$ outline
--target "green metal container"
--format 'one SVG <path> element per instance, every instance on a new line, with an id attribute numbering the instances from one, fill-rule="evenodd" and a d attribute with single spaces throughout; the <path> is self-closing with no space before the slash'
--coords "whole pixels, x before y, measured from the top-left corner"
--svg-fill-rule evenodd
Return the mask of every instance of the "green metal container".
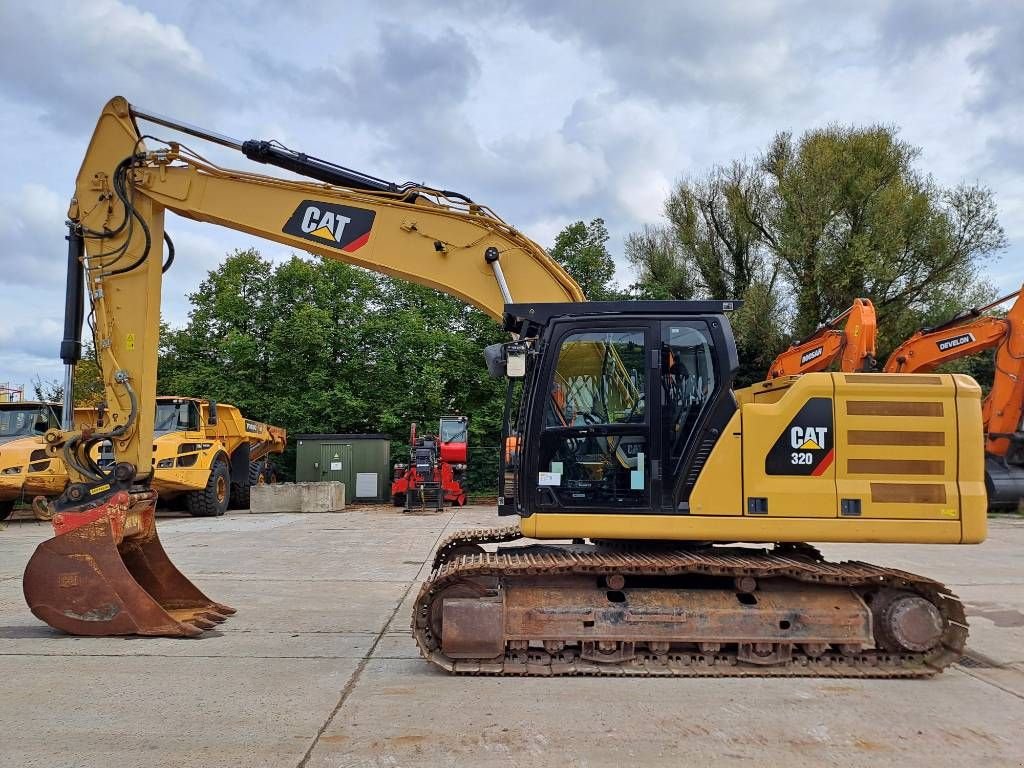
<path id="1" fill-rule="evenodd" d="M 391 467 L 390 460 L 390 436 L 385 434 L 300 434 L 294 436 L 296 443 L 296 482 L 338 481 L 344 483 L 346 502 L 385 502 L 390 500 Z"/>

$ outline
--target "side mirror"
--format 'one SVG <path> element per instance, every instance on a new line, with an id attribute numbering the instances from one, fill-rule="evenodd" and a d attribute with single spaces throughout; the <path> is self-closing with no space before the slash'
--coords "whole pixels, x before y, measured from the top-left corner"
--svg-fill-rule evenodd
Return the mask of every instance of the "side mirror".
<path id="1" fill-rule="evenodd" d="M 507 377 L 512 378 L 523 378 L 526 374 L 526 364 L 527 352 L 525 344 L 518 342 L 488 345 L 483 352 L 489 375 L 493 378 Z"/>
<path id="2" fill-rule="evenodd" d="M 211 426 L 217 425 L 218 422 L 217 417 L 217 401 L 210 400 L 208 407 L 208 424 Z"/>
<path id="3" fill-rule="evenodd" d="M 500 378 L 506 376 L 506 366 L 504 352 L 504 344 L 499 343 L 485 346 L 484 356 L 489 376 L 493 378 Z"/>

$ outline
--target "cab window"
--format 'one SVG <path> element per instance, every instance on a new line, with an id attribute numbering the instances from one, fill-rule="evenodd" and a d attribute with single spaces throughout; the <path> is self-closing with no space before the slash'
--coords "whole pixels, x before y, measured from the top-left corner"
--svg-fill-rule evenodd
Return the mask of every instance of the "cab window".
<path id="1" fill-rule="evenodd" d="M 716 390 L 716 376 L 712 343 L 704 323 L 664 323 L 662 331 L 661 391 L 663 418 L 663 444 L 666 457 L 673 468 L 681 457 L 704 410 L 710 403 Z"/>
<path id="2" fill-rule="evenodd" d="M 200 414 L 198 404 L 193 401 L 182 401 L 180 402 L 161 402 L 157 403 L 154 430 L 158 434 L 176 431 L 197 431 L 200 426 Z"/>
<path id="3" fill-rule="evenodd" d="M 563 338 L 545 397 L 538 483 L 542 503 L 570 506 L 642 506 L 648 504 L 650 483 L 647 414 L 647 364 L 645 330 L 641 329 L 591 330 L 571 333 Z"/>

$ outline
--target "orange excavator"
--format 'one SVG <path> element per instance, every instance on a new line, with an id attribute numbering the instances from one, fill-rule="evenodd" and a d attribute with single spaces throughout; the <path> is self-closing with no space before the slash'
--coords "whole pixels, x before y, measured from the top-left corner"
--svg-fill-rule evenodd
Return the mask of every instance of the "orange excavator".
<path id="1" fill-rule="evenodd" d="M 985 433 L 986 481 L 990 508 L 1017 508 L 1024 499 L 1024 432 L 1021 427 L 1024 414 L 1024 286 L 1019 290 L 1004 296 L 983 307 L 971 309 L 933 327 L 921 329 L 896 348 L 885 363 L 884 371 L 888 373 L 927 373 L 948 362 L 995 348 L 995 370 L 992 388 L 983 403 L 983 420 Z M 1002 317 L 987 313 L 1012 299 L 1016 299 L 1008 312 Z"/>
<path id="2" fill-rule="evenodd" d="M 793 344 L 776 358 L 770 367 L 766 378 L 770 380 L 780 377 L 825 371 L 841 356 L 840 370 L 847 372 L 871 372 L 875 367 L 877 325 L 874 307 L 869 299 L 856 298 L 850 308 L 824 323 L 809 337 Z"/>

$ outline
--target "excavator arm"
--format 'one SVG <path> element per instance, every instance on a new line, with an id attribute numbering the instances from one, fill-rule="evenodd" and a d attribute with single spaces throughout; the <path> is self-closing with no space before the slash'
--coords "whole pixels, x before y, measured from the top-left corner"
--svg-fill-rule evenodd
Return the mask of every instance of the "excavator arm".
<path id="1" fill-rule="evenodd" d="M 149 476 L 152 447 L 152 402 L 155 395 L 165 211 L 232 229 L 450 293 L 500 320 L 506 301 L 583 301 L 581 289 L 543 249 L 484 207 L 461 195 L 414 184 L 396 185 L 263 142 L 240 142 L 135 110 L 120 96 L 105 106 L 80 170 L 70 211 L 69 284 L 74 285 L 84 263 L 84 288 L 95 316 L 94 335 L 104 381 L 111 433 L 81 439 L 72 432 L 51 436 L 52 447 L 74 445 L 70 465 L 75 481 L 101 480 L 86 459 L 86 443 L 113 438 L 117 462 L 134 465 L 137 478 Z M 252 158 L 333 182 L 294 181 L 216 167 L 182 145 L 170 142 L 150 150 L 143 140 L 135 119 L 146 118 L 238 149 Z M 79 344 L 72 332 L 61 351 L 65 364 L 74 365 Z M 69 294 L 68 315 L 74 317 L 80 298 Z"/>
<path id="2" fill-rule="evenodd" d="M 875 311 L 872 303 L 869 299 L 856 298 L 849 309 L 823 324 L 808 338 L 793 344 L 773 361 L 766 378 L 770 380 L 778 377 L 825 371 L 841 356 L 840 369 L 845 372 L 870 371 L 874 369 L 877 328 Z"/>
<path id="3" fill-rule="evenodd" d="M 895 349 L 885 363 L 884 372 L 923 373 L 935 370 L 940 365 L 996 347 L 995 372 L 992 388 L 983 402 L 982 411 L 986 437 L 986 453 L 1001 458 L 1017 452 L 1015 464 L 1024 464 L 1021 421 L 1024 414 L 1024 287 L 1006 295 L 983 307 L 971 309 L 937 326 L 919 330 Z M 1005 318 L 983 314 L 1015 298 Z"/>
<path id="4" fill-rule="evenodd" d="M 206 597 L 175 569 L 158 542 L 154 518 L 156 495 L 151 489 L 158 341 L 162 274 L 173 260 L 173 244 L 164 230 L 165 211 L 247 233 L 302 250 L 441 290 L 460 298 L 500 321 L 506 302 L 583 302 L 581 288 L 544 250 L 488 209 L 463 195 L 418 184 L 393 184 L 268 142 L 238 141 L 134 108 L 117 96 L 102 111 L 78 174 L 68 216 L 68 286 L 61 356 L 66 366 L 65 413 L 61 428 L 46 433 L 48 455 L 64 458 L 72 482 L 52 509 L 56 537 L 41 544 L 25 569 L 25 596 L 34 614 L 53 626 L 77 634 L 195 635 L 234 611 Z M 87 302 L 106 403 L 102 424 L 76 430 L 71 420 L 73 370 L 81 355 L 82 316 Z M 218 167 L 185 145 L 144 136 L 137 125 L 141 119 L 237 150 L 249 158 L 306 176 L 308 180 L 290 180 Z M 93 446 L 111 440 L 116 463 L 101 468 L 91 456 Z"/>

